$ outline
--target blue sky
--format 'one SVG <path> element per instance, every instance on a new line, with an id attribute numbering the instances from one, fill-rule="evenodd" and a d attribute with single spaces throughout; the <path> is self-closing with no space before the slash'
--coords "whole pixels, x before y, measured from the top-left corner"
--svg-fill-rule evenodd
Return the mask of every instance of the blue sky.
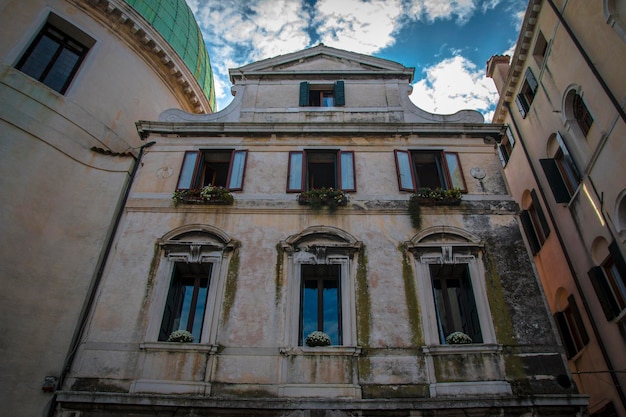
<path id="1" fill-rule="evenodd" d="M 526 0 L 186 0 L 202 29 L 214 72 L 218 109 L 222 111 L 232 100 L 227 70 L 260 60 L 314 46 L 320 43 L 333 47 L 370 55 L 398 62 L 408 67 L 415 67 L 415 75 L 411 100 L 418 106 L 433 113 L 448 114 L 463 109 L 475 109 L 484 114 L 489 122 L 498 98 L 493 82 L 485 77 L 486 61 L 494 54 L 512 54 L 527 4 Z"/>

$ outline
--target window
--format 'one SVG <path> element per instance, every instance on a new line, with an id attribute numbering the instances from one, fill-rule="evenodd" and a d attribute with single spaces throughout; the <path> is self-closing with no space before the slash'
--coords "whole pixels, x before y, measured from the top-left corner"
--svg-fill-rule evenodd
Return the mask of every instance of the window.
<path id="1" fill-rule="evenodd" d="M 607 319 L 611 320 L 619 316 L 626 308 L 626 264 L 619 248 L 618 243 L 614 241 L 609 247 L 609 255 L 601 266 L 592 267 L 589 271 L 589 276 Z"/>
<path id="2" fill-rule="evenodd" d="M 328 188 L 340 189 L 346 191 L 356 191 L 356 187 L 354 163 L 354 152 L 350 151 L 324 150 L 309 150 L 307 151 L 293 151 L 289 153 L 289 170 L 287 189 L 288 192 L 300 192 L 313 189 Z"/>
<path id="3" fill-rule="evenodd" d="M 459 159 L 458 154 L 454 152 L 432 151 L 414 151 L 394 150 L 395 156 L 399 187 L 403 191 L 416 191 L 422 188 L 441 188 L 445 189 L 458 188 L 467 193 L 467 191 Z"/>
<path id="4" fill-rule="evenodd" d="M 548 44 L 544 36 L 541 31 L 539 31 L 535 44 L 533 52 L 533 56 L 538 65 L 541 67 L 545 58 L 546 53 Z"/>
<path id="5" fill-rule="evenodd" d="M 507 128 L 506 135 L 498 146 L 498 154 L 503 167 L 508 163 L 513 148 L 515 144 L 515 139 L 510 129 L 511 128 Z"/>
<path id="6" fill-rule="evenodd" d="M 535 190 L 532 190 L 530 194 L 532 200 L 526 210 L 522 210 L 520 218 L 533 255 L 537 254 L 545 242 L 550 232 L 548 224 L 540 204 Z"/>
<path id="7" fill-rule="evenodd" d="M 440 339 L 440 343 L 444 344 L 447 335 L 459 331 L 469 335 L 474 343 L 482 343 L 482 336 L 473 292 L 467 264 L 430 264 L 430 270 Z"/>
<path id="8" fill-rule="evenodd" d="M 149 321 L 147 332 L 147 341 L 152 342 L 157 341 L 162 342 L 167 341 L 172 332 L 178 330 L 188 330 L 194 337 L 194 343 L 208 344 L 215 341 L 217 328 L 217 319 L 221 306 L 221 301 L 226 279 L 228 267 L 220 267 L 228 264 L 238 244 L 219 229 L 206 225 L 187 225 L 170 232 L 158 241 L 161 251 L 157 255 L 153 290 L 154 292 L 149 314 L 154 319 Z"/>
<path id="9" fill-rule="evenodd" d="M 217 186 L 226 188 L 232 191 L 242 190 L 244 177 L 247 154 L 246 150 L 202 150 L 200 151 L 189 151 L 185 153 L 181 170 L 178 182 L 177 189 L 197 189 L 207 185 Z"/>
<path id="10" fill-rule="evenodd" d="M 345 106 L 345 96 L 344 81 L 337 81 L 332 85 L 322 84 L 318 85 L 307 82 L 300 83 L 300 91 L 299 104 L 300 106 L 321 107 Z"/>
<path id="11" fill-rule="evenodd" d="M 568 203 L 578 187 L 581 178 L 579 172 L 567 147 L 561 135 L 557 132 L 550 140 L 556 140 L 558 145 L 554 157 L 549 159 L 539 159 L 557 203 Z"/>
<path id="12" fill-rule="evenodd" d="M 331 337 L 331 346 L 356 347 L 355 281 L 356 265 L 358 254 L 362 244 L 349 234 L 337 228 L 326 226 L 312 226 L 281 242 L 288 277 L 286 288 L 288 302 L 286 323 L 285 344 L 290 347 L 304 346 L 306 337 L 312 332 L 317 330 L 326 332 Z"/>
<path id="13" fill-rule="evenodd" d="M 17 69 L 48 86 L 59 93 L 64 94 L 90 48 L 96 42 L 87 35 L 55 15 L 51 14 L 47 22 L 16 65 Z"/>
<path id="14" fill-rule="evenodd" d="M 525 78 L 519 93 L 516 98 L 516 103 L 521 114 L 523 118 L 525 118 L 534 99 L 538 86 L 537 81 L 530 68 L 527 68 L 525 75 Z"/>
<path id="15" fill-rule="evenodd" d="M 473 343 L 496 343 L 495 332 L 485 285 L 483 258 L 484 245 L 480 238 L 464 230 L 448 225 L 431 227 L 420 231 L 404 246 L 411 252 L 415 265 L 415 276 L 418 301 L 421 306 L 425 341 L 427 345 L 445 345 L 447 336 L 453 332 L 460 331 L 471 337 Z"/>
<path id="16" fill-rule="evenodd" d="M 211 269 L 211 263 L 197 263 L 193 264 L 176 262 L 175 264 L 164 312 L 158 341 L 167 341 L 170 334 L 176 330 L 188 330 L 194 337 L 194 342 L 199 342 L 206 308 Z"/>
<path id="17" fill-rule="evenodd" d="M 555 313 L 554 317 L 565 348 L 568 359 L 572 358 L 590 341 L 586 331 L 578 308 L 574 296 L 570 295 L 568 298 L 568 306 L 562 311 Z"/>
<path id="18" fill-rule="evenodd" d="M 331 345 L 342 345 L 341 320 L 341 303 L 340 266 L 336 265 L 301 265 L 301 278 L 300 323 L 299 345 L 303 345 L 307 335 L 314 331 L 322 331 L 329 335 L 331 340 Z"/>
<path id="19" fill-rule="evenodd" d="M 576 121 L 584 136 L 586 137 L 593 123 L 593 118 L 590 113 L 582 98 L 579 94 L 575 94 L 573 98 L 573 111 L 574 117 Z"/>

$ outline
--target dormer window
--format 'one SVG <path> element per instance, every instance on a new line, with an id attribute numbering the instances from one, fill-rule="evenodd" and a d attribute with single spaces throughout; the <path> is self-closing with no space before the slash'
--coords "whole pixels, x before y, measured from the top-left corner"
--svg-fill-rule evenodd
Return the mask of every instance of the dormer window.
<path id="1" fill-rule="evenodd" d="M 345 98 L 344 81 L 338 81 L 333 84 L 312 84 L 308 82 L 304 82 L 300 83 L 300 91 L 299 106 L 304 107 L 326 107 L 345 106 Z"/>

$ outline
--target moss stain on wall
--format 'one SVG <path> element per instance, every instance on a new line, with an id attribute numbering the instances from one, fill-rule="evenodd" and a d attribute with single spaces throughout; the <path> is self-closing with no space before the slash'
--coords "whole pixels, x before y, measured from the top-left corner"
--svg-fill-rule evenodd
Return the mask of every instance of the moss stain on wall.
<path id="1" fill-rule="evenodd" d="M 510 314 L 507 304 L 505 300 L 500 276 L 497 271 L 493 257 L 490 252 L 489 247 L 485 247 L 484 255 L 485 277 L 486 289 L 496 335 L 497 342 L 507 347 L 508 352 L 517 345 Z M 512 354 L 504 354 L 505 370 L 507 379 L 514 381 L 512 385 L 525 385 L 527 377 L 523 363 L 519 356 Z"/>
<path id="2" fill-rule="evenodd" d="M 358 261 L 356 275 L 356 289 L 357 331 L 357 340 L 359 345 L 363 347 L 368 347 L 371 329 L 371 302 L 369 289 L 369 285 L 367 281 L 367 258 L 365 245 L 363 245 L 358 255 Z"/>
<path id="3" fill-rule="evenodd" d="M 409 324 L 412 338 L 411 339 L 413 346 L 422 346 L 424 343 L 421 327 L 421 322 L 419 306 L 413 271 L 410 262 L 408 254 L 405 248 L 400 244 L 399 249 L 402 255 L 402 273 L 405 289 L 406 304 L 407 304 Z"/>
<path id="4" fill-rule="evenodd" d="M 279 242 L 276 246 L 277 255 L 276 259 L 275 280 L 275 305 L 279 304 L 282 295 L 283 281 L 283 267 L 284 251 L 281 244 Z"/>
<path id="5" fill-rule="evenodd" d="M 221 320 L 222 325 L 229 317 L 233 306 L 237 288 L 238 276 L 239 268 L 240 264 L 239 249 L 235 249 L 229 263 L 225 286 L 225 291 L 223 305 L 223 312 Z"/>

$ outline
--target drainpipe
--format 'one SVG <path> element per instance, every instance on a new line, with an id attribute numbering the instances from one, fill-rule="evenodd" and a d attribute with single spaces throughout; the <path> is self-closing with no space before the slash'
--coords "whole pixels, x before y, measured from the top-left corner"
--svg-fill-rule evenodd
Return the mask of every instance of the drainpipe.
<path id="1" fill-rule="evenodd" d="M 617 373 L 610 359 L 601 337 L 593 315 L 588 304 L 586 296 L 583 290 L 570 257 L 566 249 L 563 238 L 558 227 L 553 227 L 564 255 L 570 272 L 572 276 L 586 313 L 592 328 L 593 333 L 597 341 L 612 381 L 624 408 L 626 405 L 626 400 L 619 381 L 617 378 Z M 520 143 L 536 184 L 540 184 L 539 179 L 526 146 L 525 142 L 511 111 L 510 103 L 505 101 L 504 103 L 509 114 Z M 537 186 L 544 204 L 548 208 L 546 196 L 542 186 Z M 552 210 L 547 209 L 547 213 L 553 226 L 557 224 Z"/>
<path id="2" fill-rule="evenodd" d="M 102 257 L 98 265 L 96 274 L 88 291 L 88 295 L 83 308 L 64 363 L 62 371 L 57 384 L 57 389 L 61 387 L 65 378 L 70 370 L 87 323 L 88 318 L 94 302 L 97 291 L 103 275 L 104 269 L 107 263 L 114 241 L 130 192 L 130 190 L 139 167 L 145 149 L 157 143 L 153 141 L 144 144 L 139 147 L 139 152 L 129 177 L 125 185 L 123 196 L 118 206 L 113 222 L 113 226 L 109 234 Z M 49 408 L 45 414 L 48 417 L 53 417 L 57 403 L 57 395 L 55 391 L 49 404 Z"/>

